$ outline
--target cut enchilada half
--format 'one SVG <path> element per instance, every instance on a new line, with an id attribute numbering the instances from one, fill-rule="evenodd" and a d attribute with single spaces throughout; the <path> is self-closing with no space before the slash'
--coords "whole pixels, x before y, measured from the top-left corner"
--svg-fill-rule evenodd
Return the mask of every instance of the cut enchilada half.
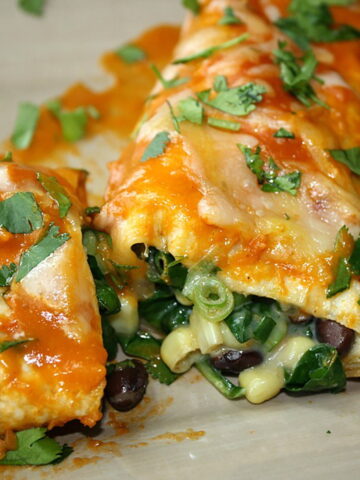
<path id="1" fill-rule="evenodd" d="M 18 430 L 39 426 L 55 427 L 77 418 L 86 425 L 92 426 L 101 418 L 100 406 L 105 380 L 105 368 L 106 354 L 102 346 L 101 327 L 94 286 L 82 244 L 83 204 L 79 199 L 84 191 L 84 172 L 64 169 L 61 175 L 47 170 L 39 171 L 13 163 L 9 155 L 0 165 L 0 264 L 1 297 L 0 302 L 0 386 L 1 390 L 0 413 L 0 432 L 7 430 Z"/>
<path id="2" fill-rule="evenodd" d="M 154 91 L 135 139 L 120 160 L 111 165 L 106 202 L 96 223 L 111 234 L 119 263 L 134 263 L 134 250 L 149 263 L 148 277 L 155 286 L 155 295 L 142 297 L 141 309 L 146 319 L 156 323 L 150 301 L 171 295 L 187 312 L 164 341 L 163 359 L 174 371 L 182 371 L 196 360 L 200 366 L 202 355 L 214 355 L 236 345 L 237 349 L 255 348 L 266 363 L 246 371 L 239 383 L 249 391 L 256 370 L 261 383 L 262 369 L 270 367 L 274 390 L 271 395 L 246 395 L 253 401 L 260 401 L 274 394 L 286 383 L 299 391 L 306 382 L 291 377 L 297 362 L 309 349 L 307 366 L 317 357 L 316 376 L 324 365 L 339 367 L 335 350 L 330 348 L 320 361 L 322 345 L 332 344 L 331 336 L 315 318 L 337 321 L 349 336 L 347 348 L 342 351 L 347 374 L 352 377 L 360 374 L 358 334 L 353 344 L 353 330 L 360 333 L 360 292 L 357 238 L 360 230 L 359 179 L 354 172 L 360 163 L 359 44 L 360 13 L 358 4 L 330 10 L 325 1 L 321 8 L 328 18 L 320 33 L 308 30 L 304 31 L 295 2 L 219 1 L 203 1 L 185 23 L 173 62 L 162 72 L 162 80 Z M 186 279 L 173 281 L 170 274 L 177 263 L 189 270 Z M 212 318 L 210 310 L 230 293 L 225 310 Z M 134 289 L 144 282 L 140 272 L 134 272 Z M 306 16 L 311 5 L 304 1 L 302 14 Z M 336 384 L 324 381 L 322 388 L 336 388 Z M 317 383 L 307 390 L 322 390 Z M 205 340 L 201 337 L 208 328 L 210 333 Z M 347 35 L 328 33 L 340 30 Z M 315 39 L 324 43 L 310 44 Z M 180 348 L 179 358 L 173 358 Z"/>

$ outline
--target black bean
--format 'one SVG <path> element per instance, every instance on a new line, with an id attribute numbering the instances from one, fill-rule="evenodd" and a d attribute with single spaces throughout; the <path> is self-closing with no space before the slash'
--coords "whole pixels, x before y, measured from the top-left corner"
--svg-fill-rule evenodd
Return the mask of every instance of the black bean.
<path id="1" fill-rule="evenodd" d="M 260 352 L 254 350 L 244 351 L 233 350 L 229 350 L 216 356 L 211 358 L 211 361 L 214 367 L 218 369 L 223 373 L 227 375 L 238 375 L 242 371 L 250 367 L 256 366 L 262 362 L 263 358 Z"/>
<path id="2" fill-rule="evenodd" d="M 294 313 L 289 314 L 289 319 L 292 323 L 296 324 L 300 324 L 305 325 L 309 323 L 310 323 L 313 318 L 313 316 L 300 311 L 297 311 Z"/>
<path id="3" fill-rule="evenodd" d="M 148 374 L 143 364 L 137 360 L 128 360 L 128 361 L 118 363 L 112 372 L 107 375 L 107 384 L 105 390 L 105 394 L 107 399 L 113 408 L 119 411 L 128 411 L 135 407 L 143 398 L 148 382 Z"/>
<path id="4" fill-rule="evenodd" d="M 340 356 L 345 356 L 350 350 L 353 344 L 355 338 L 355 334 L 354 330 L 348 328 L 334 321 L 330 320 L 322 319 L 318 318 L 316 321 L 316 333 L 317 337 L 320 342 L 329 344 L 336 348 Z"/>

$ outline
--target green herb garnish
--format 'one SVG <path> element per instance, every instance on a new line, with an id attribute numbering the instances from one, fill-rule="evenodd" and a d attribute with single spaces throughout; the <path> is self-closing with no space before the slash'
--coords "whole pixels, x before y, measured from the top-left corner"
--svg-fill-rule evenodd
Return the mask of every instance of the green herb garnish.
<path id="1" fill-rule="evenodd" d="M 64 218 L 67 214 L 72 205 L 72 203 L 65 190 L 55 177 L 46 175 L 46 174 L 38 172 L 37 174 L 37 178 L 40 183 L 43 187 L 50 195 L 54 199 L 58 205 L 60 218 Z"/>
<path id="2" fill-rule="evenodd" d="M 13 152 L 9 151 L 7 152 L 6 152 L 2 159 L 1 158 L 0 162 L 13 162 L 13 158 L 12 153 Z"/>
<path id="3" fill-rule="evenodd" d="M 191 11 L 192 11 L 193 14 L 198 15 L 200 11 L 200 5 L 198 0 L 182 0 L 182 2 L 183 6 Z"/>
<path id="4" fill-rule="evenodd" d="M 68 456 L 72 452 L 72 448 L 66 445 L 61 445 L 55 440 L 46 436 L 46 428 L 30 428 L 16 433 L 17 441 L 17 449 L 7 451 L 5 457 L 0 460 L 0 464 L 5 465 L 42 465 L 54 463 L 58 463 Z"/>
<path id="5" fill-rule="evenodd" d="M 88 120 L 88 114 L 94 118 L 94 110 L 98 113 L 95 107 L 78 107 L 71 111 L 62 110 L 60 102 L 58 100 L 54 100 L 47 103 L 48 109 L 56 116 L 60 123 L 63 137 L 66 141 L 75 142 L 85 137 Z"/>
<path id="6" fill-rule="evenodd" d="M 43 219 L 41 211 L 32 192 L 19 192 L 14 194 L 10 197 L 0 202 L 0 226 L 3 227 L 11 233 L 15 234 L 20 233 L 27 234 L 42 227 L 43 223 Z"/>
<path id="7" fill-rule="evenodd" d="M 67 241 L 71 238 L 68 233 L 59 234 L 59 227 L 51 223 L 43 238 L 22 254 L 19 265 L 18 271 L 14 281 L 18 282 L 21 281 L 29 272 L 50 255 L 54 252 Z"/>
<path id="8" fill-rule="evenodd" d="M 27 343 L 34 340 L 32 339 L 20 339 L 22 340 L 4 341 L 0 342 L 0 353 L 2 353 L 10 348 L 26 343 Z"/>
<path id="9" fill-rule="evenodd" d="M 170 137 L 168 131 L 164 131 L 157 133 L 150 143 L 146 148 L 142 156 L 140 162 L 144 162 L 151 158 L 156 158 L 164 153 L 167 146 L 170 141 Z"/>
<path id="10" fill-rule="evenodd" d="M 26 149 L 31 145 L 32 141 L 37 125 L 40 113 L 39 111 L 39 107 L 33 104 L 28 102 L 24 102 L 19 105 L 18 111 L 16 119 L 13 133 L 11 137 L 11 141 L 16 148 L 21 149 Z"/>
<path id="11" fill-rule="evenodd" d="M 8 265 L 3 265 L 0 269 L 0 287 L 5 287 L 9 286 L 16 272 L 17 268 L 16 264 L 15 263 L 11 263 Z"/>
<path id="12" fill-rule="evenodd" d="M 279 49 L 273 52 L 275 63 L 280 66 L 280 75 L 284 89 L 290 93 L 306 106 L 310 107 L 312 103 L 316 103 L 324 107 L 328 106 L 324 102 L 320 100 L 311 84 L 311 80 L 315 80 L 322 83 L 315 74 L 315 71 L 318 63 L 312 51 L 311 50 L 307 51 L 301 59 L 297 59 L 291 51 L 286 49 L 286 42 L 279 42 Z"/>
<path id="13" fill-rule="evenodd" d="M 89 216 L 99 213 L 100 213 L 101 209 L 101 208 L 97 206 L 93 206 L 91 207 L 87 207 L 85 210 L 85 214 Z"/>
<path id="14" fill-rule="evenodd" d="M 301 172 L 296 171 L 286 174 L 279 175 L 278 173 L 280 169 L 276 164 L 272 158 L 270 158 L 266 166 L 261 157 L 261 148 L 258 146 L 254 151 L 250 148 L 242 145 L 238 145 L 239 149 L 244 153 L 246 163 L 250 170 L 255 174 L 257 178 L 262 190 L 266 192 L 285 192 L 295 196 L 300 186 L 301 180 Z"/>
<path id="15" fill-rule="evenodd" d="M 238 116 L 244 116 L 249 114 L 256 108 L 255 104 L 263 100 L 262 94 L 266 92 L 265 87 L 251 82 L 241 86 L 225 89 L 225 84 L 223 80 L 220 81 L 219 77 L 216 77 L 214 85 L 217 89 L 217 94 L 214 98 L 210 98 L 211 90 L 205 90 L 197 93 L 198 97 L 203 103 L 226 113 Z"/>
<path id="16" fill-rule="evenodd" d="M 166 80 L 156 66 L 157 65 L 151 64 L 151 68 L 162 85 L 164 89 L 167 89 L 176 87 L 181 85 L 189 81 L 189 77 L 179 77 L 177 76 L 172 79 L 168 80 Z"/>
<path id="17" fill-rule="evenodd" d="M 356 147 L 345 150 L 346 149 L 333 149 L 329 151 L 333 158 L 337 161 L 344 164 L 349 167 L 351 171 L 359 175 L 360 175 L 360 147 Z"/>
<path id="18" fill-rule="evenodd" d="M 283 138 L 294 139 L 295 137 L 294 133 L 285 129 L 285 128 L 282 127 L 276 131 L 273 136 L 276 138 Z"/>
<path id="19" fill-rule="evenodd" d="M 336 271 L 334 280 L 328 287 L 326 291 L 326 298 L 330 298 L 339 293 L 349 288 L 351 281 L 351 271 L 348 259 L 341 257 L 339 260 Z"/>
<path id="20" fill-rule="evenodd" d="M 179 119 L 182 121 L 185 120 L 189 121 L 195 124 L 201 125 L 203 121 L 204 110 L 202 106 L 199 101 L 192 97 L 187 98 L 183 99 L 178 103 L 178 107 L 180 115 Z"/>
<path id="21" fill-rule="evenodd" d="M 42 15 L 44 11 L 45 1 L 47 0 L 18 0 L 18 5 L 20 8 L 28 13 L 38 16 Z"/>
<path id="22" fill-rule="evenodd" d="M 180 125 L 179 120 L 176 116 L 174 112 L 173 108 L 171 104 L 167 99 L 166 102 L 169 108 L 170 114 L 175 130 L 179 133 L 181 133 Z"/>
<path id="23" fill-rule="evenodd" d="M 223 16 L 218 22 L 219 25 L 225 25 L 242 24 L 241 20 L 235 15 L 234 10 L 230 7 L 225 7 L 224 10 Z"/>
<path id="24" fill-rule="evenodd" d="M 275 23 L 280 29 L 297 43 L 299 47 L 305 50 L 310 48 L 310 42 L 332 42 L 352 40 L 360 38 L 360 30 L 350 25 L 344 25 L 336 26 L 328 5 L 349 5 L 354 1 L 342 0 L 323 0 L 319 1 L 309 0 L 293 0 L 290 5 L 289 9 L 292 15 L 288 17 L 279 19 Z"/>
<path id="25" fill-rule="evenodd" d="M 119 56 L 125 63 L 130 64 L 138 62 L 143 60 L 146 58 L 146 54 L 144 50 L 143 50 L 139 47 L 138 46 L 129 44 L 130 45 L 125 45 L 115 50 L 115 54 Z"/>
<path id="26" fill-rule="evenodd" d="M 203 50 L 195 54 L 175 60 L 172 64 L 178 64 L 187 63 L 198 59 L 207 58 L 215 53 L 220 50 L 230 48 L 240 43 L 245 41 L 248 37 L 247 32 L 233 39 Z"/>
<path id="27" fill-rule="evenodd" d="M 213 117 L 208 117 L 207 123 L 211 126 L 227 130 L 235 131 L 239 131 L 241 127 L 239 123 L 238 122 L 234 122 L 224 119 L 217 118 Z"/>
<path id="28" fill-rule="evenodd" d="M 226 77 L 223 75 L 217 75 L 214 79 L 213 86 L 213 90 L 214 88 L 215 92 L 219 92 L 228 90 L 228 86 Z"/>

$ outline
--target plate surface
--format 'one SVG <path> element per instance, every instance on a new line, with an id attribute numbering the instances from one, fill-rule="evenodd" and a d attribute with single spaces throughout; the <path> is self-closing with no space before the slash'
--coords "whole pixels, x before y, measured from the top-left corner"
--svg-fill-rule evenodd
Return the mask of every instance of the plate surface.
<path id="1" fill-rule="evenodd" d="M 253 406 L 244 401 L 231 402 L 224 399 L 194 371 L 181 378 L 169 388 L 151 381 L 145 401 L 134 410 L 126 414 L 110 414 L 92 437 L 77 433 L 60 439 L 74 444 L 74 454 L 62 464 L 55 467 L 23 468 L 8 468 L 1 478 L 27 480 L 52 478 L 59 480 L 87 479 L 122 480 L 165 480 L 181 478 L 214 480 L 220 479 L 298 479 L 309 478 L 324 479 L 344 477 L 358 478 L 360 438 L 359 433 L 360 383 L 349 382 L 347 392 L 336 395 L 327 394 L 296 398 L 282 395 L 260 406 Z M 183 16 L 180 0 L 58 0 L 48 0 L 45 17 L 36 18 L 17 10 L 15 1 L 2 2 L 0 9 L 1 26 L 0 31 L 0 136 L 5 137 L 11 132 L 18 102 L 26 100 L 40 102 L 60 93 L 68 86 L 79 80 L 96 83 L 103 77 L 97 63 L 101 54 L 138 35 L 143 29 L 162 22 L 180 23 Z M 102 177 L 100 186 L 106 181 Z"/>

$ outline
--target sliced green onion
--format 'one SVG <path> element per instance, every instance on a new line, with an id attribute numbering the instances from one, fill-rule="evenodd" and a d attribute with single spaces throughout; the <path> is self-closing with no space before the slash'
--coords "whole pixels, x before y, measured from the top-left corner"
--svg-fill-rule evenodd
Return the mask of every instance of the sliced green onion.
<path id="1" fill-rule="evenodd" d="M 185 284 L 182 291 L 183 295 L 191 300 L 192 298 L 194 288 L 197 283 L 202 277 L 207 276 L 214 275 L 219 269 L 211 262 L 204 260 L 190 269 L 187 275 Z"/>
<path id="2" fill-rule="evenodd" d="M 97 252 L 97 246 L 98 240 L 97 242 L 97 237 L 94 231 L 90 230 L 87 230 L 83 232 L 83 237 L 82 241 L 88 255 L 92 255 L 95 256 Z"/>
<path id="3" fill-rule="evenodd" d="M 266 341 L 264 343 L 264 347 L 267 351 L 271 351 L 277 344 L 281 342 L 286 335 L 288 327 L 288 324 L 284 316 L 279 316 L 276 320 L 276 324 L 272 330 Z"/>
<path id="4" fill-rule="evenodd" d="M 221 280 L 214 276 L 207 276 L 201 278 L 194 287 L 193 296 L 194 305 L 198 308 L 200 314 L 201 314 L 208 320 L 212 322 L 219 322 L 225 319 L 231 312 L 234 306 L 234 298 L 232 293 L 224 284 Z"/>
<path id="5" fill-rule="evenodd" d="M 260 321 L 259 323 L 255 329 L 253 334 L 255 339 L 259 340 L 261 343 L 265 343 L 266 339 L 267 340 L 276 324 L 275 320 L 268 316 L 264 316 Z"/>
<path id="6" fill-rule="evenodd" d="M 240 398 L 245 395 L 245 389 L 241 387 L 236 386 L 229 380 L 221 374 L 219 370 L 212 366 L 208 358 L 203 359 L 203 360 L 196 362 L 195 366 L 206 379 L 223 395 L 230 400 Z"/>

